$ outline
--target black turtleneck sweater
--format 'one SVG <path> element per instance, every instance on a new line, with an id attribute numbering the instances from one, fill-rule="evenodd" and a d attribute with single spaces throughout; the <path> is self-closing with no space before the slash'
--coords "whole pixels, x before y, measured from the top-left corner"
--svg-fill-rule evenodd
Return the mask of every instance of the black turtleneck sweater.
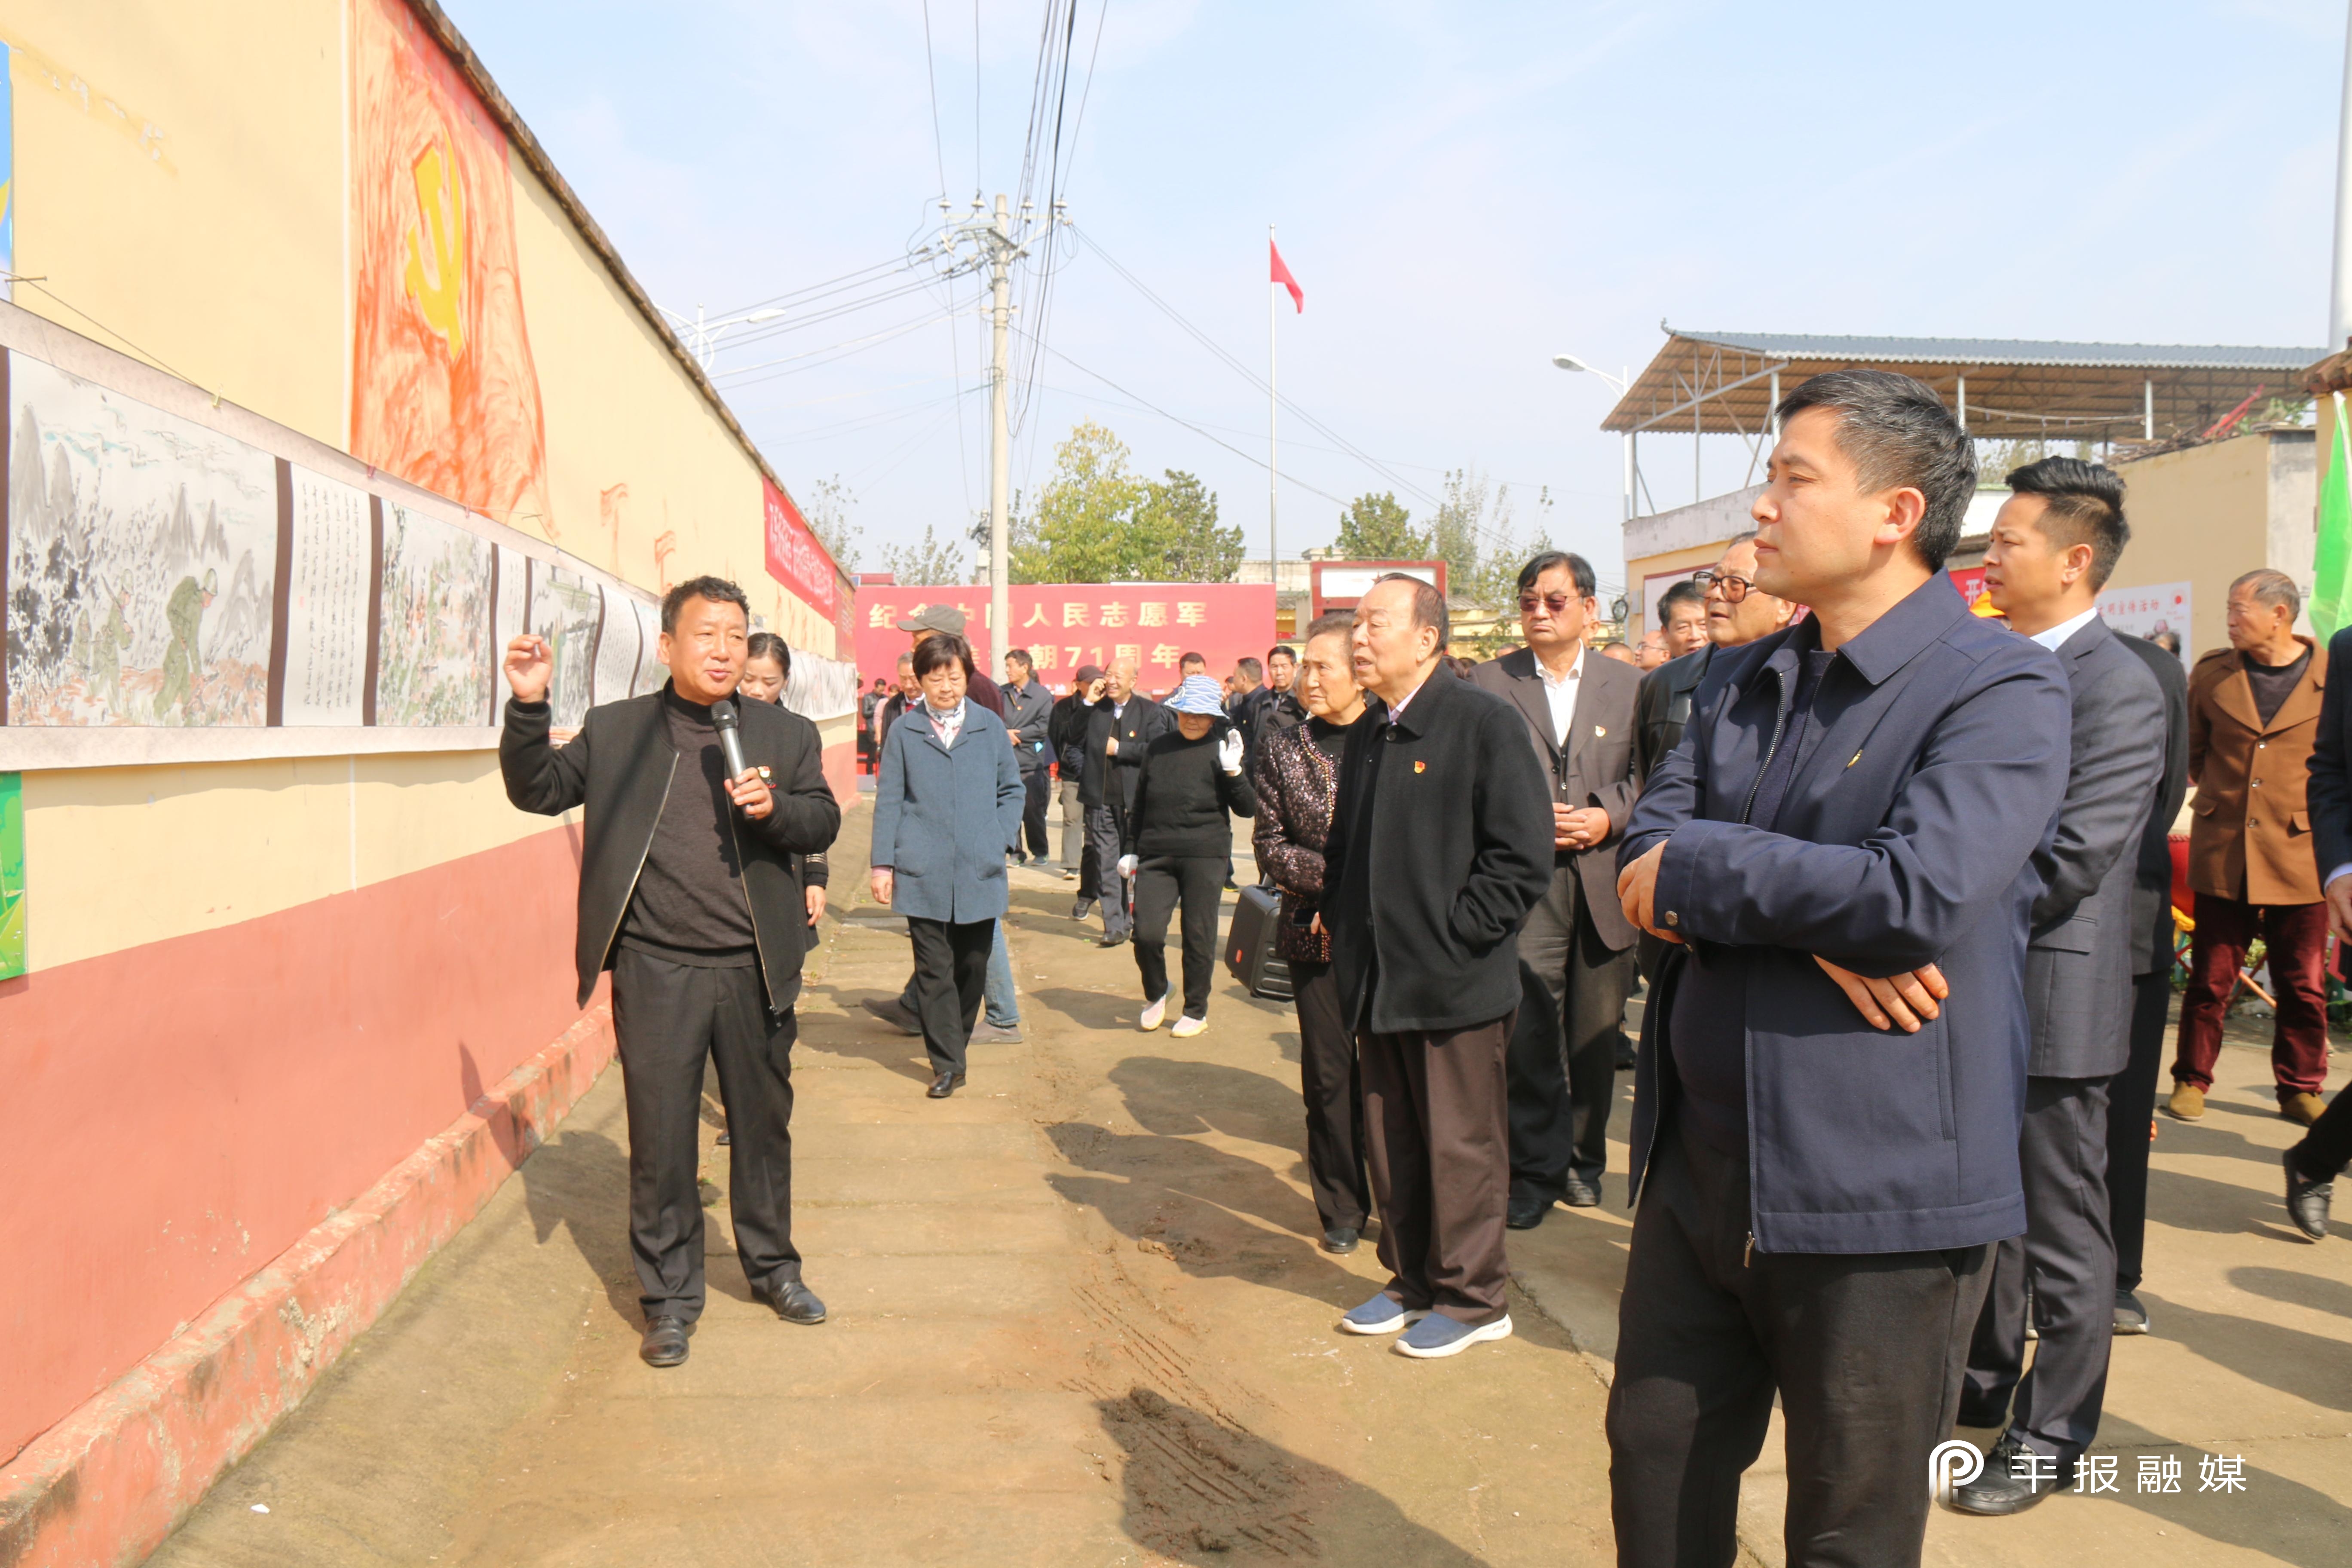
<path id="1" fill-rule="evenodd" d="M 620 944 L 677 963 L 701 967 L 751 967 L 756 962 L 756 942 L 735 840 L 732 804 L 725 795 L 726 763 L 707 707 L 688 702 L 666 686 L 661 700 L 677 761 L 651 844 L 621 925 Z"/>

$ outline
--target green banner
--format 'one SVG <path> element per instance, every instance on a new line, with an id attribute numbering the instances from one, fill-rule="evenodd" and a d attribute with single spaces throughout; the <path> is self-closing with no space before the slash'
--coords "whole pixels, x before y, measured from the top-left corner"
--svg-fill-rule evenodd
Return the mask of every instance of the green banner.
<path id="1" fill-rule="evenodd" d="M 0 773 L 0 981 L 23 975 L 26 966 L 26 907 L 25 825 L 20 773 Z"/>
<path id="2" fill-rule="evenodd" d="M 2320 489 L 2314 587 L 2309 608 L 2310 618 L 2323 647 L 2352 616 L 2352 436 L 2347 435 L 2344 395 L 2333 394 L 2334 439 Z"/>

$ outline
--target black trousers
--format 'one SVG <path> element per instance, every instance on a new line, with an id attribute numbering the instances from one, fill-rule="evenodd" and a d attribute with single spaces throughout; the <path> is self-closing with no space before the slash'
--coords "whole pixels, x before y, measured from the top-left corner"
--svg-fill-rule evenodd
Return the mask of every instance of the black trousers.
<path id="1" fill-rule="evenodd" d="M 1888 1254 L 1748 1254 L 1749 1190 L 1745 1161 L 1684 1138 L 1672 1124 L 1662 1133 L 1640 1198 L 1622 1296 L 1616 1371 L 1607 1407 L 1613 1521 L 1621 1568 L 1728 1568 L 1734 1562 L 1740 1475 L 1759 1456 L 1776 1390 L 1785 1415 L 1789 1497 L 1783 1534 L 1790 1568 L 1898 1568 L 1919 1563 L 1929 1499 L 1928 1455 L 1952 1428 L 1965 1351 L 1986 1289 L 1985 1247 Z"/>
<path id="2" fill-rule="evenodd" d="M 2020 1149 L 2028 1216 L 2028 1234 L 1999 1243 L 1992 1260 L 1991 1283 L 1970 1347 L 1961 1405 L 1973 1425 L 1994 1425 L 2015 1392 L 2011 1426 L 2036 1451 L 2069 1459 L 2090 1446 L 2100 1422 L 2113 1338 L 2114 1258 L 2105 1179 L 2108 1080 L 2029 1077 Z M 2023 1373 L 2028 1290 L 2038 1339 L 2032 1371 Z"/>
<path id="3" fill-rule="evenodd" d="M 1593 925 L 1575 868 L 1557 868 L 1546 896 L 1531 910 L 1517 939 L 1523 996 L 1507 1057 L 1512 1195 L 1560 1198 L 1570 1175 L 1599 1190 L 1606 1165 L 1608 1124 L 1615 1099 L 1616 1049 L 1633 976 L 1631 952 L 1609 950 Z"/>
<path id="4" fill-rule="evenodd" d="M 2135 978 L 2129 1057 L 2126 1068 L 2110 1079 L 2107 1121 L 2107 1182 L 2110 1231 L 2116 1255 L 2116 1290 L 2134 1291 L 2142 1281 L 2151 1124 L 2168 1038 L 2168 1016 L 2172 994 L 2168 968 Z"/>
<path id="5" fill-rule="evenodd" d="M 2297 1170 L 2306 1180 L 2330 1182 L 2352 1163 L 2352 1090 L 2339 1089 L 2334 1100 L 2292 1151 Z"/>
<path id="6" fill-rule="evenodd" d="M 1354 1039 L 1347 1026 L 1344 1007 L 1329 963 L 1291 961 L 1289 968 L 1301 1037 L 1300 1073 L 1306 1115 L 1307 1178 L 1322 1228 L 1364 1229 L 1370 1211 L 1370 1194 L 1364 1161 L 1363 1100 Z"/>
<path id="7" fill-rule="evenodd" d="M 1509 1181 L 1505 1059 L 1514 1019 L 1505 1018 L 1452 1032 L 1362 1033 L 1358 1037 L 1370 1184 L 1383 1218 L 1377 1255 L 1392 1274 L 1385 1290 L 1409 1310 L 1430 1310 L 1478 1327 L 1507 1315 L 1506 1218 Z"/>
<path id="8" fill-rule="evenodd" d="M 1142 859 L 1136 877 L 1132 943 L 1146 1001 L 1157 1000 L 1170 990 L 1164 947 L 1171 917 L 1180 907 L 1184 1016 L 1204 1017 L 1216 960 L 1218 914 L 1226 862 L 1220 857 L 1159 857 Z"/>
<path id="9" fill-rule="evenodd" d="M 927 1052 L 935 1073 L 965 1073 L 968 1043 L 983 1002 L 987 970 L 996 926 L 994 920 L 958 923 L 908 916 L 908 923 L 914 957 L 913 987 Z"/>
<path id="10" fill-rule="evenodd" d="M 1106 935 L 1123 941 L 1132 932 L 1132 883 L 1119 875 L 1116 865 L 1122 854 L 1122 825 L 1118 810 L 1110 806 L 1087 807 L 1086 816 L 1088 846 L 1098 872 L 1095 883 L 1082 883 L 1088 894 L 1099 900 Z"/>
<path id="11" fill-rule="evenodd" d="M 698 1320 L 705 1304 L 703 1213 L 698 1187 L 700 1110 L 706 1058 L 715 1062 L 730 1140 L 729 1198 L 739 1258 L 751 1285 L 772 1290 L 801 1278 L 801 1257 L 791 1240 L 791 1051 L 798 1032 L 793 1012 L 771 1013 L 757 968 L 705 968 L 678 964 L 625 947 L 615 953 L 612 993 L 615 1030 L 623 1069 L 629 1144 L 631 1247 L 646 1316 Z"/>
<path id="12" fill-rule="evenodd" d="M 1047 811 L 1051 792 L 1051 780 L 1048 769 L 1042 763 L 1021 777 L 1025 793 L 1023 823 L 1025 833 L 1027 851 L 1033 858 L 1043 858 L 1048 850 Z"/>

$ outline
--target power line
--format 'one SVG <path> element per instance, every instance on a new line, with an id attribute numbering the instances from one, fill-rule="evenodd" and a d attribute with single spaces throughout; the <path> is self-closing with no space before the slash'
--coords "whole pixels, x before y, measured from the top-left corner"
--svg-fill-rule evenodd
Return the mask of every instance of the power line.
<path id="1" fill-rule="evenodd" d="M 943 145 L 936 79 L 936 71 L 929 9 L 929 0 L 922 0 L 922 10 L 926 54 L 927 83 L 934 128 L 935 159 L 940 179 L 940 195 L 945 198 L 947 192 L 944 166 Z"/>

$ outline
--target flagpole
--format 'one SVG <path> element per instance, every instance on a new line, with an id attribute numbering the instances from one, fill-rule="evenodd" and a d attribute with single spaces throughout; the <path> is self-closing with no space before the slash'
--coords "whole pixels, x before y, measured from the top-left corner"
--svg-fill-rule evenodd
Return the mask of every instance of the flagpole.
<path id="1" fill-rule="evenodd" d="M 1276 331 L 1278 314 L 1272 289 L 1274 284 L 1270 276 L 1267 287 L 1269 333 L 1269 502 L 1268 523 L 1269 551 L 1269 582 L 1275 584 L 1277 610 L 1279 603 L 1277 519 L 1278 458 L 1276 432 L 1277 377 Z M 1275 255 L 1275 226 L 1269 224 L 1269 257 Z"/>

